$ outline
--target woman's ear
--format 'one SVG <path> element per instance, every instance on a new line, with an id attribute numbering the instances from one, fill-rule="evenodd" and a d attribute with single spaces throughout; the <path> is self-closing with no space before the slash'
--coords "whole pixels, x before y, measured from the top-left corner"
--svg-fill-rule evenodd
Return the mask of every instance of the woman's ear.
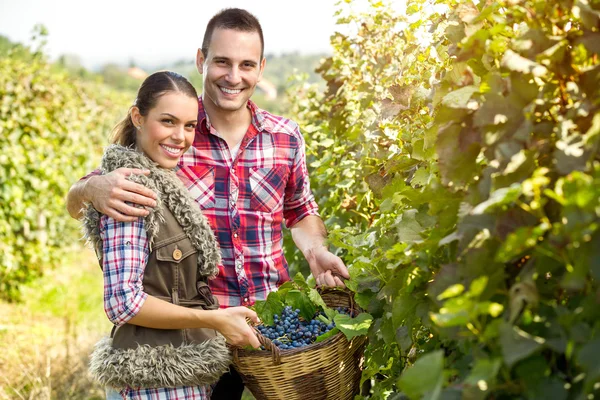
<path id="1" fill-rule="evenodd" d="M 134 106 L 131 109 L 130 115 L 133 125 L 140 130 L 143 123 L 143 117 L 140 112 L 138 107 Z"/>

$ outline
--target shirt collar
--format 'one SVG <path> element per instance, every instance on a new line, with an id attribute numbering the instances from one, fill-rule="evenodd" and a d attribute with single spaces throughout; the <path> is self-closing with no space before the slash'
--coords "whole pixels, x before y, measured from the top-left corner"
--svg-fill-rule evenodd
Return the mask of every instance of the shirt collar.
<path id="1" fill-rule="evenodd" d="M 248 99 L 247 107 L 251 112 L 252 117 L 251 122 L 255 129 L 259 132 L 265 131 L 264 123 L 265 119 L 265 111 L 259 108 L 255 103 Z M 210 133 L 211 129 L 210 121 L 209 117 L 206 113 L 202 98 L 200 96 L 198 100 L 199 105 L 198 122 L 197 126 L 199 131 L 206 134 Z"/>

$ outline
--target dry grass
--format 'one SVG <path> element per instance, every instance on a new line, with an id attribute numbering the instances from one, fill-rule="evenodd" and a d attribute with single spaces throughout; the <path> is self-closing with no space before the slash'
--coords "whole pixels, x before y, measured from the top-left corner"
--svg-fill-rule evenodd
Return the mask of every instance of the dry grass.
<path id="1" fill-rule="evenodd" d="M 33 399 L 37 400 L 64 399 L 104 399 L 104 389 L 96 384 L 87 373 L 88 356 L 94 343 L 110 331 L 110 324 L 104 315 L 102 307 L 102 276 L 94 256 L 89 250 L 73 249 L 71 259 L 66 261 L 64 265 L 23 290 L 25 301 L 21 304 L 0 303 L 0 399 Z"/>
<path id="2" fill-rule="evenodd" d="M 11 304 L 0 302 L 0 400 L 99 400 L 105 398 L 104 389 L 95 382 L 87 372 L 88 358 L 93 346 L 99 338 L 109 333 L 111 326 L 104 314 L 102 300 L 102 274 L 92 251 L 75 248 L 63 266 L 23 289 L 24 301 L 20 304 Z M 255 398 L 246 390 L 242 400 L 250 400 Z"/>

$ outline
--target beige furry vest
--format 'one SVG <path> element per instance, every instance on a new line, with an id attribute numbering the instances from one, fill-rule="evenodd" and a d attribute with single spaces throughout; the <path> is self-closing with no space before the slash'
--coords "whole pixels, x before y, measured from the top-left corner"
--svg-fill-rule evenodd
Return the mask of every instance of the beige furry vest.
<path id="1" fill-rule="evenodd" d="M 144 272 L 143 283 L 144 291 L 150 295 L 181 306 L 207 310 L 217 309 L 218 305 L 207 284 L 207 278 L 217 274 L 220 255 L 216 240 L 208 222 L 173 171 L 162 169 L 141 153 L 121 146 L 113 145 L 108 147 L 102 161 L 102 169 L 105 173 L 121 167 L 150 169 L 150 176 L 133 175 L 129 178 L 152 189 L 158 194 L 157 205 L 145 219 L 151 250 Z M 90 372 L 102 384 L 114 387 L 153 388 L 203 385 L 215 382 L 227 370 L 231 360 L 224 338 L 212 329 L 154 329 L 128 324 L 113 328 L 110 338 L 100 340 L 91 356 Z M 84 220 L 86 235 L 93 244 L 100 258 L 102 254 L 102 242 L 98 231 L 99 213 L 89 205 Z"/>

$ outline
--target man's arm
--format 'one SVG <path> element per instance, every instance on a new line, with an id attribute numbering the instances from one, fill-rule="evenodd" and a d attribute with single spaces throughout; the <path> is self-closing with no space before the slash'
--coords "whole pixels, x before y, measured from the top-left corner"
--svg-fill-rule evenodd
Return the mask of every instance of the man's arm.
<path id="1" fill-rule="evenodd" d="M 139 208 L 128 205 L 127 203 L 132 203 L 148 207 L 156 206 L 156 194 L 150 189 L 126 179 L 131 174 L 143 174 L 148 175 L 149 171 L 145 170 L 128 168 L 120 168 L 105 175 L 95 175 L 89 176 L 75 183 L 70 189 L 67 195 L 66 206 L 70 216 L 78 220 L 82 215 L 82 211 L 85 203 L 91 203 L 96 210 L 118 221 L 125 222 L 135 221 L 140 217 L 146 216 L 149 212 L 144 208 Z"/>
<path id="2" fill-rule="evenodd" d="M 348 279 L 350 278 L 348 271 L 342 260 L 337 256 L 331 253 L 326 246 L 326 229 L 323 222 L 319 216 L 309 214 L 290 228 L 294 242 L 308 261 L 310 269 L 316 281 L 317 285 L 326 286 L 345 286 L 341 278 Z"/>

